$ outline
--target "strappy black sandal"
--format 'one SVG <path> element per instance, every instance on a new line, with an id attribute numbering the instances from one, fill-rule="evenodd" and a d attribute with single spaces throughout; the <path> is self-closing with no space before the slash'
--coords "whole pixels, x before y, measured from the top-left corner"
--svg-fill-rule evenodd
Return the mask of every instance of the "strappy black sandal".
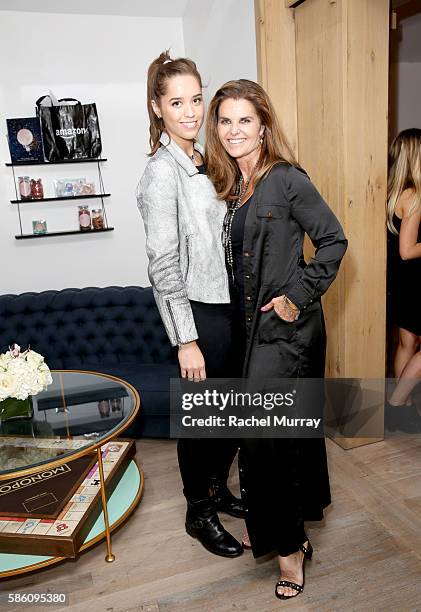
<path id="1" fill-rule="evenodd" d="M 275 590 L 275 594 L 277 598 L 282 600 L 294 598 L 299 594 L 303 592 L 304 588 L 305 578 L 305 559 L 311 560 L 313 551 L 313 549 L 309 541 L 307 541 L 307 548 L 304 544 L 300 545 L 299 550 L 304 553 L 303 562 L 303 581 L 302 585 L 292 582 L 285 580 L 280 580 L 276 583 Z M 278 587 L 287 587 L 291 588 L 297 592 L 297 594 L 288 596 L 278 592 Z"/>

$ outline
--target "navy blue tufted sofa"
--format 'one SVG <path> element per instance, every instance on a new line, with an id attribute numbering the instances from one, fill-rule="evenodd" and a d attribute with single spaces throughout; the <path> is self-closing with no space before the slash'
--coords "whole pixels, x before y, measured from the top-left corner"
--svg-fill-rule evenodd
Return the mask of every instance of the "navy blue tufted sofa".
<path id="1" fill-rule="evenodd" d="M 130 437 L 169 437 L 169 381 L 171 377 L 179 377 L 176 355 L 168 340 L 153 297 L 152 289 L 133 286 L 125 287 L 112 286 L 104 288 L 94 288 L 51 290 L 38 293 L 30 292 L 18 295 L 0 295 L 0 352 L 4 352 L 11 343 L 16 342 L 24 349 L 29 345 L 43 356 L 51 369 L 76 369 L 96 371 L 120 377 L 133 385 L 141 394 L 141 410 L 136 421 L 124 434 Z"/>

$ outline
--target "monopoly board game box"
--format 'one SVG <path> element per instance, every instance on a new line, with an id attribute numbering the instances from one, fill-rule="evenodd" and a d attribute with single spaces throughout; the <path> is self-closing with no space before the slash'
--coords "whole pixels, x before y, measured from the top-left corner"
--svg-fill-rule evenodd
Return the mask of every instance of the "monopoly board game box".
<path id="1" fill-rule="evenodd" d="M 19 476 L 9 480 L 0 480 L 0 520 L 4 520 L 3 517 L 16 517 L 32 519 L 37 518 L 49 519 L 58 517 L 63 508 L 69 501 L 96 462 L 96 454 L 90 454 L 51 468 L 44 469 L 28 476 Z"/>
<path id="2" fill-rule="evenodd" d="M 41 470 L 33 475 L 0 482 L 0 552 L 75 557 L 86 536 L 102 511 L 99 471 L 95 453 L 67 463 L 48 470 Z M 128 440 L 117 440 L 106 443 L 102 448 L 103 463 L 107 497 L 113 492 L 136 449 L 134 441 Z M 23 490 L 30 487 L 30 492 L 27 496 Z M 6 509 L 13 509 L 7 516 Z"/>

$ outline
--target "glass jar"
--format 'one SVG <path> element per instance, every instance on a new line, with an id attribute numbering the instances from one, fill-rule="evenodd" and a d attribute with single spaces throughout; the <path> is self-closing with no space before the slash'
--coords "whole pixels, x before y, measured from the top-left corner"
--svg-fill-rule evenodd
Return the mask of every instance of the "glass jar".
<path id="1" fill-rule="evenodd" d="M 90 231 L 91 229 L 91 215 L 89 209 L 87 205 L 82 205 L 78 207 L 79 221 L 79 227 L 80 231 Z"/>
<path id="2" fill-rule="evenodd" d="M 101 418 L 105 418 L 110 416 L 110 404 L 109 400 L 101 400 L 99 401 L 98 402 L 98 411 L 100 415 Z"/>
<path id="3" fill-rule="evenodd" d="M 93 229 L 98 230 L 104 229 L 104 218 L 102 209 L 93 209 L 92 212 L 92 225 Z"/>
<path id="4" fill-rule="evenodd" d="M 111 401 L 111 409 L 113 413 L 116 412 L 121 412 L 122 408 L 122 398 L 113 398 Z"/>
<path id="5" fill-rule="evenodd" d="M 22 177 L 18 177 L 19 192 L 21 200 L 27 200 L 32 199 L 31 192 L 31 182 L 29 176 L 24 176 Z"/>
<path id="6" fill-rule="evenodd" d="M 31 182 L 31 197 L 34 199 L 43 199 L 44 195 L 43 184 L 42 186 L 42 181 L 39 177 L 39 179 L 32 179 Z"/>
<path id="7" fill-rule="evenodd" d="M 46 220 L 42 219 L 40 220 L 33 220 L 32 222 L 33 230 L 33 234 L 46 234 L 47 232 L 47 224 Z"/>

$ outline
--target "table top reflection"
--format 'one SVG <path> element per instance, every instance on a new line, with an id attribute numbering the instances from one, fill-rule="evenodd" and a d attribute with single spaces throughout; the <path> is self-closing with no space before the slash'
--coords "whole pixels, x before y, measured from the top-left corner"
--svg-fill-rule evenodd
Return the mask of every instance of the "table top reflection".
<path id="1" fill-rule="evenodd" d="M 123 432 L 135 417 L 139 409 L 139 396 L 133 387 L 120 379 L 99 373 L 75 371 L 52 371 L 53 382 L 48 389 L 33 397 L 33 417 L 7 421 L 0 423 L 0 478 L 4 478 L 23 471 L 31 472 L 37 466 L 47 466 L 52 462 L 83 455 Z"/>

